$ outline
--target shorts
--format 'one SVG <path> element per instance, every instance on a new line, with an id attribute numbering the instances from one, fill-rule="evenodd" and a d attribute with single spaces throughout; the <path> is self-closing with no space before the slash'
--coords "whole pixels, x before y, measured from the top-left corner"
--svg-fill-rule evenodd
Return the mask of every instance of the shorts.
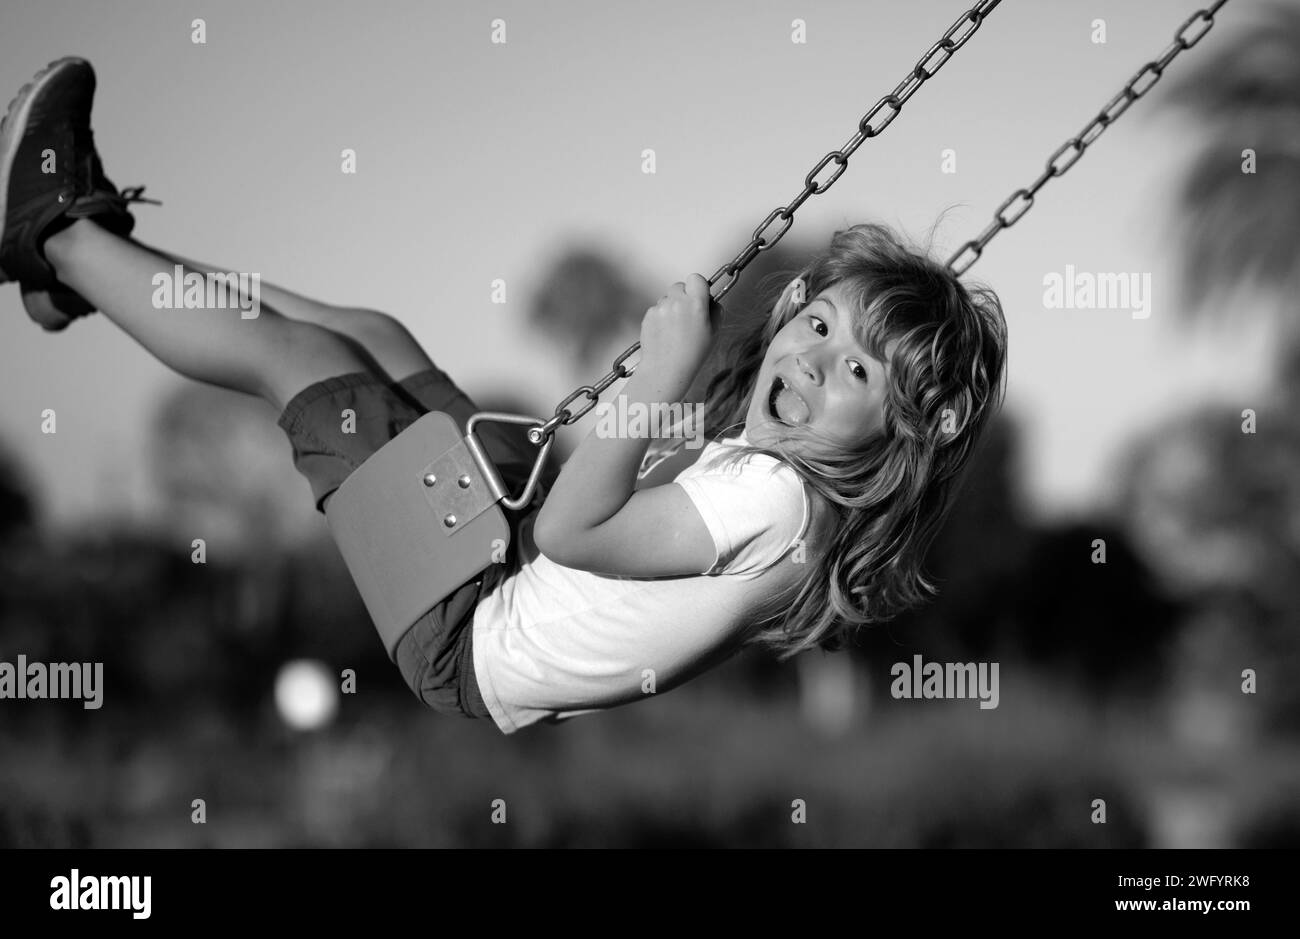
<path id="1" fill-rule="evenodd" d="M 395 383 L 371 373 L 351 373 L 325 379 L 302 390 L 289 401 L 278 422 L 292 443 L 294 466 L 309 480 L 317 509 L 323 513 L 326 501 L 348 476 L 380 448 L 424 414 L 434 410 L 448 413 L 464 431 L 468 418 L 480 410 L 443 371 L 435 367 Z M 505 564 L 494 564 L 430 609 L 400 638 L 393 660 L 416 696 L 436 712 L 475 718 L 490 718 L 475 677 L 472 652 L 473 614 L 479 599 L 497 586 L 517 563 L 518 526 L 537 508 L 504 512 L 513 534 Z M 526 427 L 494 423 L 482 424 L 476 432 L 510 492 L 521 490 L 533 465 L 537 449 L 527 441 Z M 348 433 L 343 432 L 343 410 L 352 409 L 356 418 Z M 547 466 L 540 481 L 544 491 L 554 479 L 555 469 Z"/>

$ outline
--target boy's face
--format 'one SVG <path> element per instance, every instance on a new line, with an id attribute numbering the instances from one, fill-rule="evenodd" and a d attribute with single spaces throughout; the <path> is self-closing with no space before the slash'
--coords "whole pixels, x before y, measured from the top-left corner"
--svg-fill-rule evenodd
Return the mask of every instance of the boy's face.
<path id="1" fill-rule="evenodd" d="M 765 354 L 750 401 L 746 421 L 746 434 L 751 444 L 766 445 L 783 436 L 783 426 L 799 424 L 812 427 L 844 447 L 855 446 L 884 430 L 882 405 L 886 395 L 887 367 L 861 347 L 853 333 L 851 304 L 837 286 L 828 288 L 810 301 L 776 334 Z M 892 355 L 897 341 L 890 342 L 885 354 Z"/>

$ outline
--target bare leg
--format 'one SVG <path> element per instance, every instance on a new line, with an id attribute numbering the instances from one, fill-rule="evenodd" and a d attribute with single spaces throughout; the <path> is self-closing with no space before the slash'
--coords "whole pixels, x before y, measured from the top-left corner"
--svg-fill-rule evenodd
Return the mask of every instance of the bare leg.
<path id="1" fill-rule="evenodd" d="M 372 370 L 399 381 L 434 367 L 432 361 L 401 322 L 385 313 L 365 308 L 340 307 L 314 300 L 260 280 L 261 303 L 290 318 L 317 324 L 349 337 L 359 344 L 372 361 Z M 218 268 L 204 262 L 192 260 L 139 242 L 134 243 L 164 259 L 203 273 L 227 273 L 231 268 Z"/>
<path id="2" fill-rule="evenodd" d="M 172 264 L 161 262 L 158 256 L 83 219 L 46 240 L 45 253 L 61 281 L 90 301 L 159 360 L 181 374 L 214 385 L 260 396 L 280 410 L 301 389 L 330 376 L 367 370 L 369 363 L 356 351 L 354 343 L 324 327 L 263 309 L 256 318 L 244 319 L 239 309 L 158 309 L 153 306 L 154 276 L 160 272 L 172 274 Z"/>

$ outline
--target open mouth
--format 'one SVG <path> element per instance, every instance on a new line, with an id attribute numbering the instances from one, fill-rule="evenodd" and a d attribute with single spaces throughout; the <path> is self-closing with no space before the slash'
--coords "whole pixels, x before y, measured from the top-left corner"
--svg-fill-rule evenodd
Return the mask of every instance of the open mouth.
<path id="1" fill-rule="evenodd" d="M 767 398 L 767 404 L 769 415 L 781 423 L 790 424 L 806 424 L 811 416 L 807 403 L 778 375 L 774 379 Z"/>

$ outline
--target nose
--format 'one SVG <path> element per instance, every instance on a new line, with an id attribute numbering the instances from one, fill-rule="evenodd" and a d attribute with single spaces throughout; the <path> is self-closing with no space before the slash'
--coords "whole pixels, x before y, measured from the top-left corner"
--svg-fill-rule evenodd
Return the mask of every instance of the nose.
<path id="1" fill-rule="evenodd" d="M 820 370 L 816 368 L 803 356 L 795 356 L 796 368 L 815 385 L 820 385 L 821 381 L 821 374 Z"/>

